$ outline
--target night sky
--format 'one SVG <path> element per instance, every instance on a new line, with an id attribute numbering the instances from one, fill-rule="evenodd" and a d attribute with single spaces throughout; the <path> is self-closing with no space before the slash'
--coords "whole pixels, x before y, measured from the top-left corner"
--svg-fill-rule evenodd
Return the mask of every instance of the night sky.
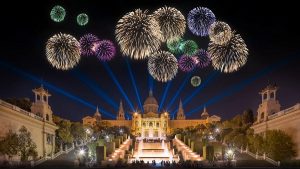
<path id="1" fill-rule="evenodd" d="M 201 92 L 196 93 L 184 106 L 186 113 L 193 111 L 189 118 L 199 118 L 202 110 L 194 111 L 197 107 L 207 105 L 208 113 L 218 115 L 225 119 L 230 118 L 248 108 L 256 111 L 261 99 L 258 92 L 269 83 L 275 83 L 280 87 L 278 97 L 283 109 L 290 107 L 300 101 L 299 30 L 298 23 L 299 19 L 297 6 L 294 1 L 271 2 L 264 4 L 259 1 L 244 1 L 195 0 L 191 1 L 183 0 L 110 0 L 105 2 L 101 1 L 84 0 L 70 1 L 65 0 L 57 1 L 52 0 L 34 1 L 11 1 L 2 6 L 1 12 L 0 64 L 1 81 L 0 86 L 0 98 L 23 97 L 33 98 L 32 89 L 41 85 L 37 80 L 24 76 L 24 72 L 53 85 L 81 99 L 86 100 L 86 105 L 62 94 L 56 90 L 49 89 L 51 94 L 50 103 L 54 114 L 79 122 L 83 116 L 92 115 L 96 111 L 92 108 L 97 105 L 103 110 L 111 113 L 115 116 L 117 109 L 96 93 L 101 91 L 111 99 L 113 103 L 118 105 L 122 98 L 126 111 L 131 112 L 130 107 L 109 74 L 96 57 L 82 57 L 78 66 L 69 71 L 56 70 L 48 62 L 45 55 L 45 44 L 48 38 L 59 32 L 71 34 L 78 39 L 86 33 L 93 33 L 101 39 L 107 39 L 115 41 L 114 32 L 116 23 L 124 14 L 138 8 L 147 9 L 152 12 L 163 5 L 175 7 L 187 16 L 188 12 L 195 7 L 202 6 L 210 8 L 219 20 L 227 22 L 230 26 L 240 34 L 247 44 L 250 53 L 247 64 L 237 72 L 229 74 L 215 73 L 211 65 L 204 69 L 198 69 L 191 74 L 201 76 L 203 85 Z M 136 110 L 139 105 L 130 77 L 126 62 L 126 58 L 132 70 L 142 103 L 148 95 L 149 87 L 149 78 L 146 61 L 139 61 L 131 60 L 121 54 L 118 47 L 117 57 L 107 64 L 110 68 Z M 188 74 L 180 71 L 170 85 L 162 110 L 165 109 Z M 51 20 L 49 14 L 54 5 L 61 5 L 68 11 L 64 22 L 56 23 Z M 184 101 L 196 90 L 188 81 L 182 91 L 167 111 L 172 111 L 176 109 L 180 98 Z M 194 36 L 187 28 L 184 38 L 195 40 L 201 48 L 206 48 L 210 39 Z M 167 84 L 154 81 L 153 90 L 154 95 L 160 103 Z M 76 22 L 76 16 L 83 12 L 89 15 L 89 23 L 85 26 L 79 26 Z M 204 82 L 212 76 L 214 76 L 208 83 Z"/>

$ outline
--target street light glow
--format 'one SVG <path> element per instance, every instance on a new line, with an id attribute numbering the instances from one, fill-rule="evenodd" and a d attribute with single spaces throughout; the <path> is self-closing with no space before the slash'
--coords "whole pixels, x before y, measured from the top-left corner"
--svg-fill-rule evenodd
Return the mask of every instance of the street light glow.
<path id="1" fill-rule="evenodd" d="M 81 149 L 79 152 L 79 155 L 83 155 L 85 152 L 85 151 Z"/>

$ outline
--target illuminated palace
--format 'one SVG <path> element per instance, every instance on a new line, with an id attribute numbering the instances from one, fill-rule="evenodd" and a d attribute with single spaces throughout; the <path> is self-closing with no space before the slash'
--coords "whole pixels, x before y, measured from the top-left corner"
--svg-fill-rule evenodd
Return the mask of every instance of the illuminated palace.
<path id="1" fill-rule="evenodd" d="M 125 115 L 123 107 L 122 102 L 120 102 L 119 110 L 117 116 L 115 120 L 103 120 L 100 113 L 97 109 L 93 117 L 87 116 L 82 119 L 85 126 L 92 126 L 96 124 L 96 122 L 101 120 L 109 122 L 110 125 L 115 126 L 125 126 L 131 129 L 131 133 L 137 136 L 149 138 L 162 138 L 166 136 L 172 129 L 189 127 L 190 126 L 195 126 L 200 124 L 204 124 L 216 122 L 220 122 L 221 118 L 215 115 L 211 116 L 210 117 L 205 107 L 201 115 L 201 119 L 186 119 L 183 107 L 181 101 L 180 101 L 177 114 L 176 119 L 170 119 L 170 114 L 167 112 L 159 112 L 158 109 L 159 108 L 158 103 L 154 96 L 150 90 L 148 98 L 145 101 L 143 107 L 144 111 L 143 113 L 138 111 L 133 113 L 131 120 L 125 119 Z"/>
<path id="2" fill-rule="evenodd" d="M 53 113 L 51 107 L 48 103 L 48 98 L 52 95 L 42 87 L 31 90 L 35 95 L 35 100 L 32 104 L 31 111 L 27 111 L 17 106 L 11 104 L 5 101 L 0 99 L 0 139 L 6 136 L 9 131 L 16 132 L 23 126 L 27 128 L 27 130 L 31 133 L 31 137 L 33 141 L 36 145 L 36 149 L 38 157 L 52 156 L 54 154 L 55 144 L 55 130 L 59 128 L 54 124 L 52 116 Z M 0 155 L 0 162 L 6 159 L 7 157 L 3 155 Z M 19 161 L 20 157 L 16 155 L 12 160 L 15 161 Z"/>
<path id="3" fill-rule="evenodd" d="M 278 87 L 274 85 L 269 85 L 260 92 L 261 98 L 262 99 L 261 103 L 258 107 L 257 112 L 257 117 L 256 121 L 252 126 L 255 134 L 265 134 L 267 130 L 281 130 L 288 134 L 292 137 L 293 141 L 296 145 L 296 150 L 297 154 L 296 159 L 300 159 L 300 124 L 299 126 L 300 120 L 300 104 L 299 102 L 292 106 L 282 110 L 281 106 L 276 94 L 278 89 Z"/>

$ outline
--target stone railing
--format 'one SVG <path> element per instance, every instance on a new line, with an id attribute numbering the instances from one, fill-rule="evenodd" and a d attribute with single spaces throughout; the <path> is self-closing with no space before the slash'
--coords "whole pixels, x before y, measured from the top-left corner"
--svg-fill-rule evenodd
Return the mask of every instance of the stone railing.
<path id="1" fill-rule="evenodd" d="M 269 120 L 274 119 L 279 117 L 290 113 L 295 111 L 296 110 L 300 109 L 300 103 L 297 104 L 289 108 L 278 112 L 274 114 L 268 116 L 268 118 Z"/>
<path id="2" fill-rule="evenodd" d="M 0 105 L 4 106 L 5 107 L 9 108 L 23 114 L 36 119 L 42 121 L 43 121 L 43 118 L 32 113 L 22 109 L 17 106 L 11 104 L 0 99 Z"/>
<path id="3" fill-rule="evenodd" d="M 75 145 L 74 144 L 69 148 L 65 147 L 65 150 L 61 149 L 60 151 L 56 153 L 51 156 L 46 156 L 36 161 L 31 161 L 31 166 L 33 167 L 38 165 L 48 160 L 52 160 L 63 154 L 66 154 L 75 149 Z M 88 142 L 82 143 L 76 146 L 81 146 L 85 145 L 91 141 L 86 141 Z"/>
<path id="4" fill-rule="evenodd" d="M 279 168 L 280 164 L 280 161 L 276 161 L 266 156 L 266 153 L 262 154 L 264 155 L 260 155 L 257 153 L 255 154 L 251 152 L 246 149 L 247 150 L 243 150 L 241 149 L 235 148 L 236 150 L 242 153 L 245 153 L 258 160 L 264 160 L 274 165 L 274 166 L 278 166 Z"/>

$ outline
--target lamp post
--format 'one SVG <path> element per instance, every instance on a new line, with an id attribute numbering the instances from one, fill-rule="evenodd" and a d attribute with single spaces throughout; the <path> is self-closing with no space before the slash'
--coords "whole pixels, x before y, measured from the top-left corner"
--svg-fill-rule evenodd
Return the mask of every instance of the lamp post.
<path id="1" fill-rule="evenodd" d="M 85 131 L 86 133 L 86 141 L 88 141 L 88 135 L 92 134 L 91 133 L 91 130 L 88 128 L 87 127 Z"/>

